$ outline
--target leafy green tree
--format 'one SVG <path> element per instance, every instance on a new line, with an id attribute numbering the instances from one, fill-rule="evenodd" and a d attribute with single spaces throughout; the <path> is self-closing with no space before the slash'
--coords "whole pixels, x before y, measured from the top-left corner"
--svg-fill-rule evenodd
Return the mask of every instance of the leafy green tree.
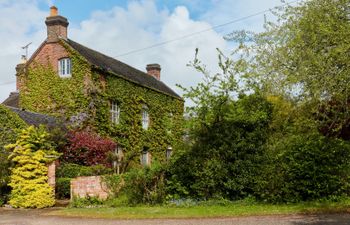
<path id="1" fill-rule="evenodd" d="M 168 184 L 173 196 L 188 194 L 193 197 L 197 197 L 206 199 L 216 197 L 223 197 L 231 199 L 238 199 L 252 194 L 256 181 L 259 176 L 259 167 L 262 163 L 264 156 L 264 145 L 268 136 L 270 116 L 272 108 L 270 103 L 256 91 L 250 89 L 250 94 L 244 93 L 248 90 L 242 89 L 240 73 L 245 67 L 241 60 L 233 60 L 225 56 L 219 50 L 219 67 L 222 72 L 212 75 L 197 58 L 190 65 L 192 66 L 204 75 L 204 81 L 189 89 L 184 89 L 186 97 L 196 104 L 188 108 L 187 112 L 190 116 L 189 123 L 189 134 L 191 142 L 190 149 L 179 156 L 174 161 L 174 166 L 170 166 L 170 178 Z"/>
<path id="2" fill-rule="evenodd" d="M 15 142 L 17 135 L 16 130 L 26 127 L 25 122 L 21 119 L 14 113 L 8 109 L 4 106 L 0 105 L 0 163 L 0 202 L 5 202 L 7 198 L 7 194 L 9 193 L 10 189 L 8 185 L 10 172 L 8 168 L 12 165 L 8 159 L 9 153 L 4 147 L 7 144 Z"/>
<path id="3" fill-rule="evenodd" d="M 52 149 L 52 145 L 48 140 L 48 134 L 43 127 L 36 128 L 32 126 L 21 131 L 16 143 L 7 145 L 6 147 L 11 153 L 9 157 L 14 164 L 14 166 L 11 170 L 10 182 L 9 185 L 12 189 L 9 203 L 14 207 L 29 208 L 41 208 L 53 206 L 55 201 L 53 188 L 48 183 L 48 164 L 58 158 L 59 154 Z"/>
<path id="4" fill-rule="evenodd" d="M 265 32 L 254 34 L 250 32 L 235 32 L 227 36 L 228 40 L 242 41 L 240 47 L 245 54 L 245 59 L 248 66 L 245 73 L 265 94 L 281 96 L 285 98 L 291 99 L 299 105 L 299 109 L 304 116 L 303 123 L 309 118 L 308 122 L 309 126 L 317 126 L 325 135 L 330 136 L 342 137 L 349 136 L 350 132 L 345 132 L 349 125 L 350 64 L 349 60 L 350 38 L 350 7 L 349 0 L 312 0 L 299 2 L 297 6 L 288 5 L 272 10 L 277 19 L 276 22 L 265 22 Z M 248 35 L 253 42 L 243 42 Z"/>

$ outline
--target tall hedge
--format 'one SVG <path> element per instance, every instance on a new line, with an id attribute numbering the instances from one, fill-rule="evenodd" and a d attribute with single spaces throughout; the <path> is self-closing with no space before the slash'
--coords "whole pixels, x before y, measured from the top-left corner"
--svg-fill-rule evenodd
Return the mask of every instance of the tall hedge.
<path id="1" fill-rule="evenodd" d="M 9 175 L 10 171 L 9 172 L 10 163 L 8 159 L 8 153 L 5 149 L 4 146 L 10 143 L 15 142 L 17 136 L 16 129 L 24 128 L 26 125 L 22 119 L 16 114 L 4 106 L 0 104 L 0 163 L 0 202 L 6 202 L 6 197 L 10 190 L 8 186 L 9 179 Z"/>

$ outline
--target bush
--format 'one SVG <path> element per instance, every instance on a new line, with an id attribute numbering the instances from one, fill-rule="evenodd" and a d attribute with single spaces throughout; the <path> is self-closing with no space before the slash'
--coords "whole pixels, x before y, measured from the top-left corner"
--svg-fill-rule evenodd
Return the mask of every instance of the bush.
<path id="1" fill-rule="evenodd" d="M 104 204 L 104 201 L 101 200 L 95 197 L 87 196 L 85 198 L 81 198 L 73 197 L 73 201 L 71 201 L 70 205 L 69 203 L 69 207 L 76 208 L 91 208 L 100 206 Z"/>
<path id="2" fill-rule="evenodd" d="M 291 202 L 310 201 L 325 198 L 336 198 L 336 196 L 350 195 L 350 188 L 349 184 L 350 180 L 350 143 L 341 139 L 326 137 L 316 132 L 311 132 L 308 134 L 291 134 L 287 135 L 275 145 L 276 150 L 270 158 L 270 164 L 268 164 L 263 172 L 263 176 L 260 182 L 258 193 L 260 198 L 273 202 Z"/>
<path id="3" fill-rule="evenodd" d="M 118 197 L 122 190 L 125 184 L 125 183 L 124 179 L 122 175 L 107 175 L 102 177 L 102 181 L 105 183 L 110 193 L 110 197 L 111 196 L 114 198 Z"/>
<path id="4" fill-rule="evenodd" d="M 59 199 L 66 199 L 70 198 L 70 184 L 71 178 L 57 178 L 56 181 L 56 198 Z"/>
<path id="5" fill-rule="evenodd" d="M 101 175 L 110 174 L 112 173 L 112 169 L 106 167 L 101 165 L 89 166 L 82 166 L 77 164 L 69 163 L 63 163 L 57 168 L 56 173 L 56 177 L 61 178 L 74 178 L 80 176 L 96 176 Z"/>
<path id="6" fill-rule="evenodd" d="M 10 182 L 9 184 L 12 188 L 9 202 L 13 207 L 30 208 L 41 208 L 53 206 L 55 202 L 54 193 L 52 187 L 49 187 L 47 173 L 48 175 L 48 169 L 47 165 L 60 155 L 54 151 L 48 141 L 48 134 L 41 126 L 39 129 L 32 127 L 22 130 L 16 143 L 6 146 L 7 150 L 11 151 L 10 158 L 14 165 L 14 166 L 11 170 Z"/>
<path id="7" fill-rule="evenodd" d="M 156 163 L 153 163 L 151 167 L 147 167 L 140 169 L 134 169 L 122 175 L 125 180 L 125 185 L 123 191 L 128 198 L 128 203 L 132 205 L 141 204 L 160 204 L 164 202 L 166 197 L 165 186 L 165 178 L 164 180 L 165 171 L 163 167 Z"/>
<path id="8" fill-rule="evenodd" d="M 107 158 L 107 153 L 115 150 L 116 144 L 110 139 L 101 137 L 97 134 L 89 132 L 83 131 L 72 131 L 67 135 L 68 144 L 64 147 L 62 159 L 66 162 L 89 166 L 94 165 L 101 164 L 108 165 Z"/>
<path id="9" fill-rule="evenodd" d="M 4 147 L 4 146 L 15 142 L 18 134 L 15 130 L 23 128 L 27 126 L 23 120 L 16 114 L 2 105 L 0 105 L 0 163 L 0 200 L 4 203 L 8 200 L 8 195 L 10 192 L 10 188 L 8 185 L 10 172 L 9 169 L 11 167 L 11 163 L 8 159 L 9 153 Z"/>

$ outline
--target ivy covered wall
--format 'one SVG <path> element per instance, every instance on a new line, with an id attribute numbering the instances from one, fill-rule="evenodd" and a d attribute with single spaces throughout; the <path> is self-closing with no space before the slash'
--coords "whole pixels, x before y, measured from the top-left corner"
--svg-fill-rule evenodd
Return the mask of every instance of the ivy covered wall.
<path id="1" fill-rule="evenodd" d="M 64 47 L 72 61 L 72 78 L 59 78 L 56 69 L 50 63 L 43 65 L 34 60 L 27 67 L 27 72 L 20 76 L 21 83 L 20 100 L 20 106 L 32 111 L 54 115 L 63 115 L 67 118 L 79 124 L 79 129 L 89 128 L 104 136 L 109 136 L 123 147 L 125 156 L 124 170 L 127 167 L 140 165 L 140 155 L 146 147 L 152 155 L 152 160 L 157 160 L 162 162 L 166 161 L 166 150 L 168 146 L 172 146 L 176 152 L 175 147 L 182 137 L 183 108 L 184 103 L 182 99 L 176 98 L 122 79 L 118 75 L 105 72 L 98 68 L 92 66 L 79 54 L 64 42 L 58 43 Z M 120 123 L 116 125 L 111 122 L 110 105 L 111 101 L 117 102 L 121 109 L 120 118 Z M 144 130 L 141 123 L 142 115 L 141 111 L 143 105 L 147 105 L 150 119 L 150 125 L 148 129 Z"/>

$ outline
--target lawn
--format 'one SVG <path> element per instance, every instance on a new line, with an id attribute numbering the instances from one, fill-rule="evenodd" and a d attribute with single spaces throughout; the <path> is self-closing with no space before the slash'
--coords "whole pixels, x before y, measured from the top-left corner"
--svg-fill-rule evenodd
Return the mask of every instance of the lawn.
<path id="1" fill-rule="evenodd" d="M 314 202 L 294 204 L 288 204 L 278 205 L 254 203 L 249 204 L 245 203 L 234 203 L 226 205 L 202 205 L 186 207 L 166 206 L 146 206 L 126 207 L 106 208 L 102 207 L 96 208 L 66 208 L 50 212 L 50 215 L 54 215 L 74 217 L 100 218 L 127 219 L 144 219 L 167 218 L 204 218 L 227 217 L 246 216 L 269 215 L 296 214 L 327 213 L 350 212 L 350 200 L 335 203 L 327 202 Z"/>

